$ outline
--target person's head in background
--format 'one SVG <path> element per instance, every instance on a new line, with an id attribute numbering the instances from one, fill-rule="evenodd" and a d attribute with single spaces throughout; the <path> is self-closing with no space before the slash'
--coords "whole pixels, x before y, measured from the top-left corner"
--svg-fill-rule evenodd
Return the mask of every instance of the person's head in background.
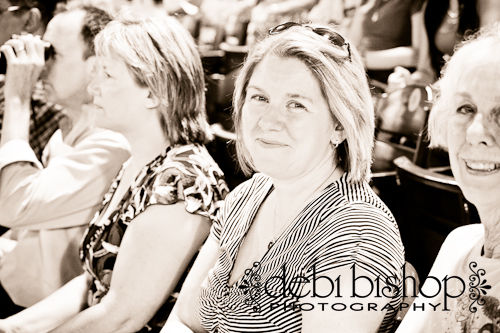
<path id="1" fill-rule="evenodd" d="M 281 26 L 272 35 L 256 45 L 249 55 L 236 82 L 233 101 L 235 129 L 239 138 L 237 145 L 237 155 L 243 170 L 248 173 L 256 170 L 272 176 L 286 177 L 288 173 L 308 172 L 310 166 L 318 164 L 327 159 L 333 169 L 337 167 L 348 173 L 348 179 L 352 181 L 369 180 L 374 132 L 374 111 L 363 65 L 357 52 L 330 26 Z M 263 139 L 287 146 L 282 157 L 277 149 L 267 157 L 259 153 L 258 140 Z M 260 160 L 268 160 L 268 166 L 274 165 L 276 170 L 265 170 Z M 301 77 L 296 76 L 300 71 Z"/>
<path id="2" fill-rule="evenodd" d="M 49 100 L 71 110 L 80 111 L 82 105 L 91 101 L 87 88 L 93 72 L 95 56 L 94 45 L 94 37 L 113 19 L 107 12 L 92 6 L 75 6 L 57 14 L 48 24 L 43 39 L 52 45 L 55 54 L 47 61 L 41 76 Z"/>
<path id="3" fill-rule="evenodd" d="M 135 17 L 129 12 L 124 11 L 98 35 L 95 42 L 97 57 L 97 72 L 88 89 L 93 96 L 94 104 L 102 111 L 97 113 L 97 125 L 130 135 L 144 124 L 152 124 L 160 126 L 165 138 L 170 145 L 197 143 L 203 144 L 209 135 L 205 112 L 204 75 L 200 57 L 193 39 L 185 29 L 173 18 L 165 16 L 143 19 Z"/>
<path id="4" fill-rule="evenodd" d="M 439 95 L 429 117 L 429 134 L 432 147 L 440 147 L 448 150 L 452 171 L 459 186 L 468 200 L 475 204 L 482 220 L 488 215 L 483 213 L 500 208 L 500 86 L 497 81 L 500 76 L 500 25 L 496 24 L 480 31 L 477 36 L 473 36 L 459 47 L 444 68 L 442 78 L 438 81 Z"/>
<path id="5" fill-rule="evenodd" d="M 65 0 L 0 0 L 0 45 L 4 44 L 14 34 L 28 33 L 42 35 L 48 22 L 52 19 L 57 6 L 60 2 L 62 4 L 66 2 Z"/>

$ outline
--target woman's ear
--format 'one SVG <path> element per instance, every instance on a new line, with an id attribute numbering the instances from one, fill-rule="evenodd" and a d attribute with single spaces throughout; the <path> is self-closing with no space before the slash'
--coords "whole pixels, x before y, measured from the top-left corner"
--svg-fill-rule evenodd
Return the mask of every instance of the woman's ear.
<path id="1" fill-rule="evenodd" d="M 42 24 L 42 16 L 40 10 L 34 7 L 29 10 L 27 14 L 27 18 L 24 25 L 23 30 L 28 33 L 35 33 L 41 28 Z"/>
<path id="2" fill-rule="evenodd" d="M 337 145 L 341 143 L 345 140 L 346 137 L 345 132 L 343 126 L 339 122 L 335 122 L 334 125 L 333 132 L 331 136 L 330 140 L 332 144 Z"/>
<path id="3" fill-rule="evenodd" d="M 146 100 L 146 107 L 149 109 L 154 109 L 158 107 L 160 103 L 159 104 L 159 99 L 150 92 L 149 93 Z"/>

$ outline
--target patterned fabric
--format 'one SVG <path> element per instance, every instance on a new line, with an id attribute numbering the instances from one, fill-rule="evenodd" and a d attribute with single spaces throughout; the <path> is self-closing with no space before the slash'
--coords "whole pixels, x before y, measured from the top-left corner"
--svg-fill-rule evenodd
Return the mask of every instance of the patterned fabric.
<path id="1" fill-rule="evenodd" d="M 41 160 L 43 150 L 54 132 L 59 128 L 58 123 L 61 118 L 64 117 L 60 108 L 47 102 L 41 84 L 37 84 L 32 100 L 32 110 L 30 124 L 30 135 L 29 142 L 38 159 Z M 5 104 L 3 91 L 4 83 L 3 77 L 0 77 L 0 134 L 2 126 Z"/>
<path id="2" fill-rule="evenodd" d="M 398 288 L 391 288 L 392 296 L 385 307 L 387 311 L 378 332 L 390 332 L 395 313 L 401 301 L 402 271 L 404 260 L 404 251 L 396 222 L 388 209 L 366 183 L 356 184 L 348 182 L 346 174 L 329 185 L 302 210 L 269 248 L 261 259 L 245 270 L 245 274 L 230 287 L 229 278 L 241 243 L 261 205 L 273 188 L 271 179 L 259 173 L 250 180 L 241 185 L 227 197 L 219 219 L 213 224 L 210 236 L 217 240 L 220 246 L 219 257 L 204 283 L 200 295 L 200 317 L 203 327 L 210 332 L 302 332 L 301 299 L 295 296 L 308 293 L 303 288 L 305 284 L 293 282 L 296 277 L 307 277 L 311 282 L 311 275 L 342 267 L 358 267 L 370 275 L 384 281 L 389 277 L 395 277 L 399 283 Z M 306 303 L 308 311 L 326 301 L 320 297 L 318 304 Z M 294 291 L 283 295 L 284 286 L 292 287 Z"/>
<path id="3" fill-rule="evenodd" d="M 91 306 L 99 303 L 109 290 L 114 264 L 120 248 L 120 244 L 129 223 L 149 206 L 157 204 L 168 205 L 183 201 L 187 212 L 204 216 L 213 221 L 221 204 L 228 191 L 222 172 L 203 146 L 195 145 L 168 147 L 165 153 L 159 156 L 143 168 L 114 212 L 106 219 L 99 218 L 109 203 L 122 177 L 123 168 L 113 182 L 109 191 L 105 196 L 101 207 L 93 219 L 83 239 L 80 255 L 84 268 L 93 278 L 93 283 L 89 292 L 88 305 Z M 152 327 L 161 327 L 162 321 L 166 320 L 168 313 L 163 312 L 156 315 L 148 325 Z"/>

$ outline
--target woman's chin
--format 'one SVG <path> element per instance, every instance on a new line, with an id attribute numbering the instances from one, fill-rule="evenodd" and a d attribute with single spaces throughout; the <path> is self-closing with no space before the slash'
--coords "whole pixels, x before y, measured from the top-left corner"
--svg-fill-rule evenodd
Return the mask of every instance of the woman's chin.
<path id="1" fill-rule="evenodd" d="M 463 193 L 465 198 L 470 202 L 476 206 L 482 206 L 486 207 L 491 206 L 496 206 L 500 208 L 500 183 L 498 178 L 495 180 L 488 177 L 480 177 L 477 176 L 473 177 L 467 177 L 468 179 L 464 181 L 459 182 L 459 186 Z"/>

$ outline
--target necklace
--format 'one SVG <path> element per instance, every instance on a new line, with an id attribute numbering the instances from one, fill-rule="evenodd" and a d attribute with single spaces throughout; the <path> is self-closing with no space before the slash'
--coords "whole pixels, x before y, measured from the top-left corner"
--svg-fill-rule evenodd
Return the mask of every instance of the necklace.
<path id="1" fill-rule="evenodd" d="M 273 198 L 273 225 L 272 232 L 273 236 L 271 240 L 268 244 L 268 249 L 271 249 L 273 247 L 277 240 L 288 226 L 295 220 L 297 214 L 295 213 L 301 212 L 297 209 L 295 209 L 292 214 L 288 214 L 288 217 L 284 220 L 287 220 L 285 224 L 284 222 L 279 229 L 276 228 L 277 220 L 278 222 L 281 218 L 278 217 L 278 206 L 276 193 Z M 338 167 L 338 165 L 336 165 L 332 172 L 326 178 L 320 185 L 315 188 L 307 198 L 313 199 L 318 192 L 324 188 L 324 187 L 331 179 Z M 305 200 L 306 204 L 311 200 Z M 298 206 L 303 208 L 304 206 Z"/>

